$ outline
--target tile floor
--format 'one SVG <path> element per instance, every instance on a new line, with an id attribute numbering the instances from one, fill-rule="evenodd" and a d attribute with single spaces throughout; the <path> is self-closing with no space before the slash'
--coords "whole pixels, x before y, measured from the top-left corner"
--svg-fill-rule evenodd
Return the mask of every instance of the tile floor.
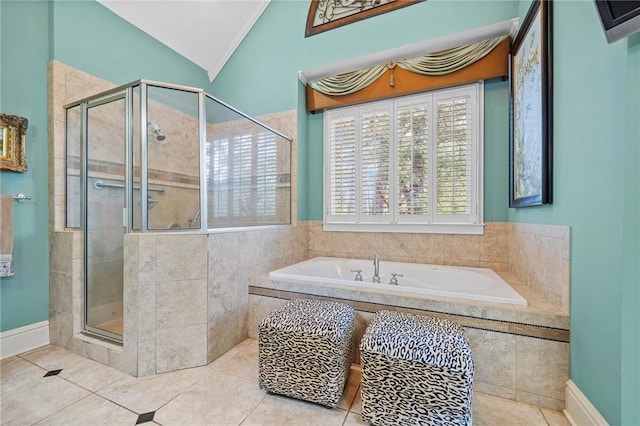
<path id="1" fill-rule="evenodd" d="M 338 407 L 333 409 L 284 397 L 268 394 L 257 387 L 257 364 L 258 346 L 255 340 L 247 339 L 207 366 L 139 378 L 135 378 L 57 347 L 51 345 L 2 360 L 0 371 L 1 392 L 0 421 L 2 425 L 132 425 L 136 424 L 185 425 L 362 425 L 359 389 L 360 371 L 356 368 L 352 369 L 347 387 Z M 475 392 L 473 414 L 474 425 L 569 425 L 562 413 Z"/>

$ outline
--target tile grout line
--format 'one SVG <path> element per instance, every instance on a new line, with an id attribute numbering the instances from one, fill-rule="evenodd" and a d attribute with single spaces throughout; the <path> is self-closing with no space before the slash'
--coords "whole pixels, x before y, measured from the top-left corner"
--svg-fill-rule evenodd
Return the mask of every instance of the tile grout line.
<path id="1" fill-rule="evenodd" d="M 238 425 L 239 426 L 243 424 L 251 415 L 256 409 L 257 407 L 261 405 L 269 394 L 265 392 L 264 396 L 262 398 L 240 422 Z"/>

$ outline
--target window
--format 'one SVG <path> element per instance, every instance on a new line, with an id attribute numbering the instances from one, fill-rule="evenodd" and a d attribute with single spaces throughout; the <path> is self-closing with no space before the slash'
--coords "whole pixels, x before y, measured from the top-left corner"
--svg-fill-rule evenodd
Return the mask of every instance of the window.
<path id="1" fill-rule="evenodd" d="M 397 232 L 482 233 L 482 82 L 458 87 L 331 110 L 325 112 L 325 161 L 324 222 L 326 230 Z"/>
<path id="2" fill-rule="evenodd" d="M 241 134 L 227 138 L 216 139 L 207 144 L 207 157 L 206 161 L 208 185 L 211 192 L 209 210 L 215 227 L 228 226 L 247 225 L 262 221 L 272 222 L 276 220 L 277 188 L 277 143 L 275 134 L 265 132 Z"/>

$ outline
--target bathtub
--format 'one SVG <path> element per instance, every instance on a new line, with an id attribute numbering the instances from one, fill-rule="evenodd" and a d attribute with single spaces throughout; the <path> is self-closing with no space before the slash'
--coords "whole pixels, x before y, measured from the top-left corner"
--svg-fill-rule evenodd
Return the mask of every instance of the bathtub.
<path id="1" fill-rule="evenodd" d="M 270 278 L 309 281 L 320 284 L 325 283 L 364 288 L 392 290 L 416 294 L 439 296 L 506 304 L 527 305 L 527 301 L 507 283 L 491 269 L 380 261 L 380 284 L 372 283 L 374 267 L 373 260 L 365 260 L 322 257 L 318 257 L 270 272 Z M 393 273 L 402 274 L 402 277 L 397 277 L 398 285 L 389 284 Z M 354 280 L 356 273 L 351 270 L 361 270 L 363 282 Z"/>

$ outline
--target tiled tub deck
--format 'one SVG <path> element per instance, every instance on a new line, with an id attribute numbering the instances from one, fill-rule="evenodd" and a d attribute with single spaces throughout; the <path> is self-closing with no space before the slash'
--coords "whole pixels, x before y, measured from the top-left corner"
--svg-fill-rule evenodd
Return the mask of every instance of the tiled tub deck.
<path id="1" fill-rule="evenodd" d="M 569 316 L 508 274 L 500 273 L 502 277 L 527 300 L 529 306 L 522 306 L 471 301 L 456 299 L 419 296 L 402 292 L 397 288 L 381 283 L 379 289 L 361 289 L 332 284 L 318 284 L 311 282 L 273 280 L 266 274 L 258 275 L 251 280 L 249 287 L 248 333 L 251 338 L 257 338 L 257 325 L 262 318 L 290 298 L 310 298 L 335 301 L 352 305 L 356 310 L 357 335 L 361 337 L 374 312 L 381 310 L 395 310 L 422 315 L 429 315 L 449 319 L 463 326 L 471 346 L 476 367 L 475 389 L 480 392 L 556 410 L 565 408 L 565 385 L 569 371 Z"/>

